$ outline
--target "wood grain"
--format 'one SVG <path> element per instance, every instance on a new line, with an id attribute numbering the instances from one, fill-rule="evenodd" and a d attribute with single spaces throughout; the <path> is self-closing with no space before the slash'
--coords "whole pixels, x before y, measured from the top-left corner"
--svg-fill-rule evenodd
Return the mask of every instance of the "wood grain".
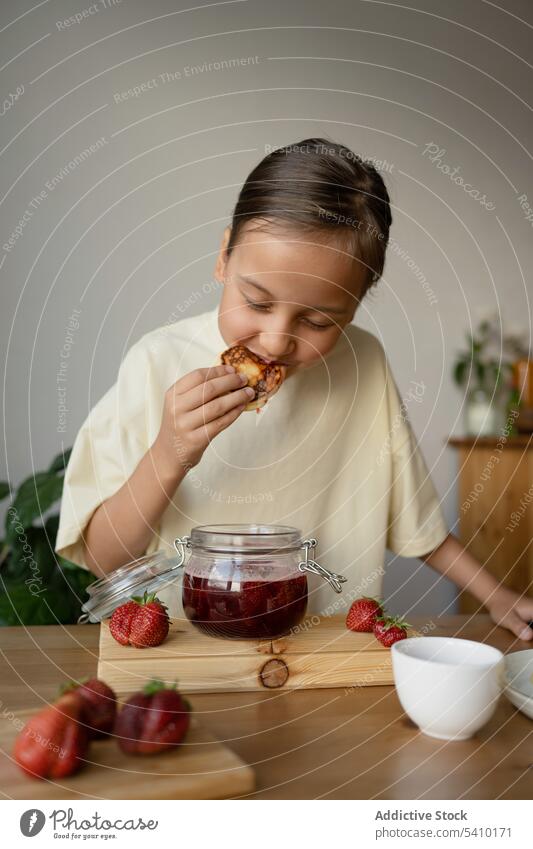
<path id="1" fill-rule="evenodd" d="M 531 799 L 533 783 L 533 722 L 517 711 L 503 696 L 491 721 L 471 740 L 460 742 L 440 741 L 424 736 L 403 713 L 393 686 L 356 686 L 351 688 L 291 690 L 195 694 L 188 697 L 201 724 L 256 770 L 256 791 L 244 794 L 253 798 L 424 799 Z M 56 697 L 58 686 L 67 678 L 96 674 L 99 639 L 99 625 L 79 625 L 66 627 L 3 628 L 1 632 L 0 651 L 1 711 L 12 710 L 26 706 L 36 709 Z M 455 615 L 435 618 L 418 616 L 410 620 L 420 631 L 430 624 L 432 636 L 448 635 L 485 642 L 507 652 L 533 648 L 493 623 L 487 615 Z M 1 792 L 8 797 L 10 789 L 2 784 Z"/>
<path id="2" fill-rule="evenodd" d="M 145 649 L 121 646 L 110 634 L 107 619 L 101 625 L 98 675 L 112 686 L 119 695 L 142 686 L 150 677 L 157 677 L 169 683 L 177 679 L 182 692 L 246 691 L 280 688 L 293 689 L 340 686 L 391 684 L 393 680 L 390 650 L 381 645 L 372 633 L 353 633 L 346 629 L 344 616 L 324 617 L 313 616 L 292 634 L 270 641 L 216 639 L 205 634 L 182 620 L 172 620 L 168 637 L 162 645 Z M 265 675 L 265 669 L 273 671 L 268 658 L 278 658 L 278 674 L 282 663 L 287 674 Z"/>
<path id="3" fill-rule="evenodd" d="M 482 440 L 453 443 L 459 448 L 459 506 L 461 542 L 501 583 L 521 594 L 531 594 L 533 586 L 533 510 L 524 500 L 533 480 L 533 439 L 512 438 L 508 441 Z M 484 609 L 476 598 L 466 591 L 462 591 L 459 600 L 461 613 L 473 613 Z M 512 517 L 518 510 L 520 517 L 515 526 L 511 526 Z M 524 510 L 521 506 L 521 502 L 527 504 Z"/>

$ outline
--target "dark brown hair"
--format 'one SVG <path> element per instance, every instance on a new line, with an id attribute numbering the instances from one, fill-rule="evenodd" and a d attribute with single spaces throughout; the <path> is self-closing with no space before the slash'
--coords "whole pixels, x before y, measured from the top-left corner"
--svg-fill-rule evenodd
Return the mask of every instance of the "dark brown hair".
<path id="1" fill-rule="evenodd" d="M 237 243 L 241 231 L 248 222 L 257 219 L 257 228 L 261 230 L 278 229 L 281 223 L 295 231 L 319 235 L 324 239 L 345 237 L 347 250 L 367 268 L 368 273 L 363 295 L 382 275 L 392 219 L 389 196 L 382 177 L 374 166 L 343 145 L 320 138 L 309 138 L 298 143 L 279 148 L 265 156 L 248 176 L 240 192 L 232 217 L 231 232 L 227 250 L 228 256 Z"/>

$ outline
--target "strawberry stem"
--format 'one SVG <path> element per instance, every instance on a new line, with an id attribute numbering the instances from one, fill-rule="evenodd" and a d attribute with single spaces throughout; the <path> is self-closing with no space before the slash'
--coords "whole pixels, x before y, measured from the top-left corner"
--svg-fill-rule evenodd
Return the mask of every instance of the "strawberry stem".
<path id="1" fill-rule="evenodd" d="M 148 605 L 154 603 L 154 602 L 158 604 L 165 610 L 167 610 L 167 606 L 159 599 L 157 597 L 155 592 L 149 594 L 146 590 L 142 596 L 132 596 L 131 600 L 142 606 Z"/>
<path id="2" fill-rule="evenodd" d="M 153 695 L 163 690 L 168 689 L 177 690 L 177 682 L 168 685 L 164 682 L 158 679 L 153 679 L 147 683 L 143 689 L 143 693 L 146 695 Z"/>
<path id="3" fill-rule="evenodd" d="M 61 696 L 75 689 L 79 686 L 77 681 L 70 680 L 70 681 L 63 683 L 59 688 L 59 695 Z"/>
<path id="4" fill-rule="evenodd" d="M 63 683 L 59 688 L 59 695 L 63 695 L 71 691 L 76 689 L 88 681 L 90 677 L 86 676 L 77 681 L 72 679 L 68 681 Z"/>
<path id="5" fill-rule="evenodd" d="M 380 617 L 377 617 L 377 621 L 381 622 L 388 628 L 395 627 L 399 627 L 404 629 L 411 628 L 411 624 L 405 621 L 399 616 L 384 616 Z"/>

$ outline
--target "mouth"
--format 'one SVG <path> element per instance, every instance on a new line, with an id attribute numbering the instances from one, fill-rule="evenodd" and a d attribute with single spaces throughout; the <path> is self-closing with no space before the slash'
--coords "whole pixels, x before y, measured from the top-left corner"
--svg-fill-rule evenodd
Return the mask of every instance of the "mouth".
<path id="1" fill-rule="evenodd" d="M 270 365 L 276 365 L 289 367 L 295 364 L 285 361 L 271 359 L 253 351 L 251 352 L 255 354 Z"/>

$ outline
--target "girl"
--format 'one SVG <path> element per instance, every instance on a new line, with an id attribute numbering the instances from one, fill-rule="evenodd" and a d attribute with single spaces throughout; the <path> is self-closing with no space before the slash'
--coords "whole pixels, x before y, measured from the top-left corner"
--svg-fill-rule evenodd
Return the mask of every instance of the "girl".
<path id="1" fill-rule="evenodd" d="M 386 546 L 398 555 L 419 557 L 473 595 L 489 610 L 493 619 L 526 641 L 532 638 L 533 601 L 501 586 L 447 531 L 436 494 L 401 403 L 383 351 L 376 338 L 351 323 L 359 303 L 382 274 L 392 218 L 387 190 L 378 171 L 344 146 L 321 139 L 308 139 L 270 153 L 251 172 L 240 193 L 231 224 L 224 232 L 214 273 L 222 292 L 219 307 L 152 331 L 131 347 L 121 365 L 116 383 L 90 412 L 75 441 L 66 473 L 56 552 L 100 576 L 160 547 L 174 555 L 173 540 L 200 524 L 252 522 L 293 525 L 319 541 L 318 560 L 323 566 L 348 577 L 342 604 L 360 595 L 380 596 Z M 260 413 L 242 412 L 252 392 L 230 366 L 214 366 L 223 350 L 240 343 L 264 358 L 286 365 L 286 382 Z M 339 607 L 330 585 L 310 576 L 310 611 L 328 613 Z M 165 589 L 160 594 L 173 616 L 181 615 L 177 592 Z"/>

